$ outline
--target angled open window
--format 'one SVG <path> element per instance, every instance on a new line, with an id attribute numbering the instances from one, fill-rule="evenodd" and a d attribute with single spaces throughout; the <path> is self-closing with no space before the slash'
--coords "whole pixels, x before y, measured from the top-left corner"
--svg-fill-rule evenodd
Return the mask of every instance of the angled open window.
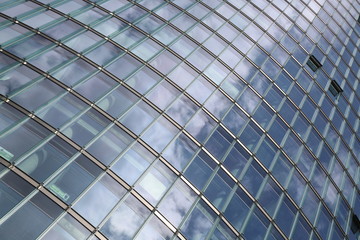
<path id="1" fill-rule="evenodd" d="M 360 228 L 360 221 L 357 216 L 358 215 L 353 214 L 352 217 L 351 226 L 351 230 L 354 234 L 358 232 L 359 232 Z"/>
<path id="2" fill-rule="evenodd" d="M 308 58 L 307 64 L 314 72 L 321 67 L 322 67 L 321 63 L 318 60 L 314 55 L 310 55 L 309 60 Z"/>
<path id="3" fill-rule="evenodd" d="M 338 83 L 334 80 L 332 80 L 330 86 L 329 85 L 329 90 L 332 94 L 335 98 L 336 97 L 342 92 L 343 92 L 343 90 Z"/>

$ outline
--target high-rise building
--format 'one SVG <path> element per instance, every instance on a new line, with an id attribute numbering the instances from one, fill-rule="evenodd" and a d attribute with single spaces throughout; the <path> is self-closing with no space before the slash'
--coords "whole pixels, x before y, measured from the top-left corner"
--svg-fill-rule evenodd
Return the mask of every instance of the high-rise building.
<path id="1" fill-rule="evenodd" d="M 356 0 L 226 0 L 139 0 L 135 1 L 119 0 L 0 0 L 0 240 L 62 239 L 142 239 L 146 240 L 171 239 L 243 239 L 252 240 L 293 239 L 354 240 L 358 238 L 360 226 L 360 136 L 359 132 L 360 92 L 360 25 L 359 20 L 360 2 Z"/>

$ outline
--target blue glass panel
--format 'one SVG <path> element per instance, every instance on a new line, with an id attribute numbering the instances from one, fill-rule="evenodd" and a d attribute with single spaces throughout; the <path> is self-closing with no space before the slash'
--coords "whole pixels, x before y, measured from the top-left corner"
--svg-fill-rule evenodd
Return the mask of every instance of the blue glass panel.
<path id="1" fill-rule="evenodd" d="M 93 143 L 86 149 L 94 156 L 106 165 L 109 165 L 127 146 L 134 140 L 130 136 L 118 127 L 114 125 L 114 126 L 109 129 Z"/>
<path id="2" fill-rule="evenodd" d="M 205 145 L 205 147 L 209 150 L 211 154 L 219 160 L 223 157 L 229 147 L 231 143 L 234 140 L 223 128 L 219 127 L 213 133 L 208 140 Z"/>
<path id="3" fill-rule="evenodd" d="M 51 223 L 57 216 L 61 213 L 62 209 L 52 201 L 45 196 L 41 193 L 38 193 L 27 202 L 17 211 L 0 226 L 0 235 L 6 239 L 12 240 L 31 239 L 36 239 Z M 21 225 L 21 231 L 18 230 Z"/>
<path id="4" fill-rule="evenodd" d="M 239 177 L 248 160 L 250 156 L 251 155 L 247 152 L 245 150 L 240 144 L 236 143 L 235 142 L 234 149 L 233 147 L 227 156 L 224 161 L 224 166 L 231 172 L 234 177 Z"/>
<path id="5" fill-rule="evenodd" d="M 205 191 L 205 195 L 210 201 L 217 209 L 222 209 L 227 199 L 229 198 L 230 192 L 235 184 L 235 182 L 228 176 L 226 174 L 221 168 L 213 178 L 207 187 Z"/>
<path id="6" fill-rule="evenodd" d="M 242 183 L 250 193 L 254 196 L 255 196 L 259 189 L 266 175 L 266 173 L 255 160 L 252 160 L 252 161 L 247 170 L 244 176 L 241 180 Z"/>
<path id="7" fill-rule="evenodd" d="M 287 197 L 284 197 L 282 201 L 279 209 L 277 214 L 275 218 L 275 220 L 277 224 L 282 230 L 284 232 L 286 236 L 289 236 L 292 225 L 294 221 L 294 218 L 296 213 L 296 209 Z"/>
<path id="8" fill-rule="evenodd" d="M 106 236 L 110 239 L 121 239 L 128 240 L 132 239 L 138 229 L 142 224 L 150 213 L 150 211 L 141 203 L 137 199 L 130 194 L 123 203 L 113 212 L 111 216 L 102 227 L 100 230 Z"/>
<path id="9" fill-rule="evenodd" d="M 155 110 L 145 103 L 145 102 L 141 101 L 136 105 L 131 108 L 131 110 L 126 113 L 121 120 L 122 123 L 132 131 L 136 134 L 139 135 L 155 118 L 158 114 Z"/>
<path id="10" fill-rule="evenodd" d="M 276 146 L 267 138 L 266 137 L 257 150 L 256 153 L 257 158 L 261 161 L 262 164 L 268 168 L 269 168 L 275 157 L 277 150 Z"/>
<path id="11" fill-rule="evenodd" d="M 202 189 L 208 180 L 212 173 L 215 167 L 215 162 L 208 156 L 203 152 L 201 151 L 198 155 L 190 164 L 187 168 L 184 174 L 198 189 Z"/>
<path id="12" fill-rule="evenodd" d="M 195 137 L 198 141 L 203 142 L 210 134 L 215 126 L 215 121 L 208 116 L 205 112 L 201 111 L 199 111 L 191 120 L 185 129 Z"/>
<path id="13" fill-rule="evenodd" d="M 302 203 L 302 209 L 306 216 L 310 221 L 312 223 L 314 223 L 315 217 L 317 212 L 319 201 L 319 200 L 310 188 L 308 188 L 308 190 L 304 199 Z"/>
<path id="14" fill-rule="evenodd" d="M 111 168 L 112 170 L 129 184 L 132 185 L 140 176 L 155 158 L 152 154 L 147 151 L 144 147 L 137 143 L 133 147 L 126 152 Z"/>
<path id="15" fill-rule="evenodd" d="M 257 240 L 264 239 L 266 232 L 267 228 L 269 225 L 269 221 L 258 208 L 255 208 L 255 210 L 252 214 L 249 220 L 245 229 L 244 234 L 245 238 Z"/>
<path id="16" fill-rule="evenodd" d="M 75 204 L 74 209 L 84 217 L 92 224 L 96 227 L 103 219 L 113 208 L 118 201 L 123 197 L 126 192 L 126 190 L 120 186 L 117 182 L 108 175 L 104 175 L 96 184 L 92 186 L 90 190 Z"/>
<path id="17" fill-rule="evenodd" d="M 132 93 L 124 87 L 123 86 L 119 86 L 110 93 L 105 97 L 101 99 L 98 103 L 98 106 L 114 117 L 117 118 L 121 116 L 127 110 L 133 105 L 134 105 L 138 98 Z M 110 84 L 105 87 L 107 88 L 110 87 Z M 114 83 L 111 83 L 111 85 L 115 85 L 115 81 Z M 90 87 L 90 85 L 93 81 L 92 80 L 89 84 Z M 93 80 L 95 81 L 98 79 L 96 78 Z M 92 87 L 93 88 L 94 88 L 93 84 Z"/>
<path id="18" fill-rule="evenodd" d="M 163 155 L 167 160 L 169 162 L 178 170 L 180 171 L 184 169 L 184 168 L 188 163 L 194 154 L 197 148 L 197 146 L 186 136 L 182 133 L 181 133 L 178 138 L 175 139 L 165 150 L 163 154 Z"/>
<path id="19" fill-rule="evenodd" d="M 75 154 L 75 149 L 63 140 L 56 136 L 40 148 L 27 157 L 16 165 L 27 174 L 39 182 L 43 182 L 45 180 L 66 162 L 69 158 Z"/>
<path id="20" fill-rule="evenodd" d="M 212 210 L 205 204 L 201 202 L 197 204 L 197 205 L 192 211 L 191 213 L 186 220 L 181 228 L 181 231 L 187 239 L 204 239 L 207 235 L 213 225 L 213 216 L 211 216 Z"/>
<path id="21" fill-rule="evenodd" d="M 178 180 L 170 190 L 164 198 L 159 205 L 158 210 L 177 228 L 181 222 L 186 215 L 189 210 L 197 197 L 195 193 L 183 182 Z"/>
<path id="22" fill-rule="evenodd" d="M 33 190 L 33 187 L 18 176 L 12 172 L 8 172 L 1 178 L 0 183 L 0 203 L 2 207 L 0 209 L 0 216 L 1 218 L 6 214 L 15 206 L 27 195 Z"/>
<path id="23" fill-rule="evenodd" d="M 63 201 L 67 203 L 73 202 L 82 191 L 100 174 L 101 170 L 97 166 L 84 156 L 80 155 L 76 160 L 63 170 L 50 182 L 45 186 Z"/>
<path id="24" fill-rule="evenodd" d="M 273 216 L 277 203 L 280 198 L 281 190 L 275 183 L 272 179 L 268 178 L 266 183 L 258 199 L 258 200 L 270 216 Z"/>

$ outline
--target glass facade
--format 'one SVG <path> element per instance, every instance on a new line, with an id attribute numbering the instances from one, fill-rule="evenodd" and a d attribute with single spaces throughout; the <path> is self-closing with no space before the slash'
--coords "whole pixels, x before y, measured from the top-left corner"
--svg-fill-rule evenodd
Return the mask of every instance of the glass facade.
<path id="1" fill-rule="evenodd" d="M 354 233 L 354 218 L 360 215 L 360 117 L 360 28 L 359 21 L 360 3 L 356 0 L 251 0 L 135 0 L 0 0 L 0 237 L 7 240 L 56 239 L 137 239 L 212 240 L 235 239 L 263 240 L 292 239 L 356 240 L 359 233 Z"/>

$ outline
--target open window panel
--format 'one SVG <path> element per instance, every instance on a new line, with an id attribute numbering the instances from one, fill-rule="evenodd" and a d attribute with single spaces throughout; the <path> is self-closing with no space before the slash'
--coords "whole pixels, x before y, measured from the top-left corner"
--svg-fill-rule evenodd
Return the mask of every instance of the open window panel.
<path id="1" fill-rule="evenodd" d="M 319 61 L 314 55 L 310 55 L 309 60 L 308 58 L 307 64 L 314 72 L 321 67 L 322 67 L 322 65 Z"/>
<path id="2" fill-rule="evenodd" d="M 342 94 L 343 90 L 338 83 L 334 80 L 332 80 L 330 86 L 329 85 L 329 90 L 334 97 L 338 97 L 340 94 L 341 92 Z"/>
<path id="3" fill-rule="evenodd" d="M 351 230 L 355 235 L 358 231 L 359 233 L 360 227 L 360 221 L 356 214 L 352 214 L 351 229 Z"/>

